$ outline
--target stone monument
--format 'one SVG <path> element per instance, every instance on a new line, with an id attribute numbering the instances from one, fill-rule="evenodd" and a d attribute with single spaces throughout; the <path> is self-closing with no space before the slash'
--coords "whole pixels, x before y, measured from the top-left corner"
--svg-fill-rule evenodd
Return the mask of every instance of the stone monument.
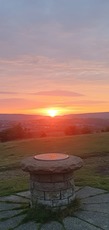
<path id="1" fill-rule="evenodd" d="M 43 154 L 39 154 L 35 156 L 27 158 L 28 159 L 23 160 L 22 165 L 22 169 L 30 174 L 30 182 L 31 202 L 31 206 L 35 208 L 36 204 L 41 204 L 48 207 L 55 208 L 63 208 L 65 207 L 72 202 L 75 198 L 75 188 L 73 174 L 75 170 L 79 169 L 83 166 L 83 162 L 81 158 L 76 156 L 68 155 L 60 153 L 47 153 Z"/>

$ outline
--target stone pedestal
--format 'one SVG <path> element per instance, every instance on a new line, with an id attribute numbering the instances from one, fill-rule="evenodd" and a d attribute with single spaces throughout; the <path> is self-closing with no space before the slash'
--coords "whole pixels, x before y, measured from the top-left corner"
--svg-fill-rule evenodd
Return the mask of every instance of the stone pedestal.
<path id="1" fill-rule="evenodd" d="M 41 204 L 54 208 L 62 208 L 66 206 L 72 202 L 75 198 L 75 189 L 73 176 L 73 172 L 78 169 L 82 167 L 83 163 L 83 161 L 78 157 L 72 156 L 68 156 L 68 158 L 57 160 L 42 160 L 36 159 L 33 157 L 28 158 L 22 162 L 22 169 L 30 173 L 30 182 L 31 200 L 31 204 L 33 208 L 37 205 L 35 204 Z"/>

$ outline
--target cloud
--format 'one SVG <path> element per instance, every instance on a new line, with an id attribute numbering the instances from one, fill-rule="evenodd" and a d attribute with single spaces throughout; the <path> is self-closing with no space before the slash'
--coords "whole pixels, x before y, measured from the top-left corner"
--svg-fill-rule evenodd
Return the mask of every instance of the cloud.
<path id="1" fill-rule="evenodd" d="M 11 107 L 17 109 L 18 107 L 23 109 L 53 106 L 65 106 L 76 105 L 86 107 L 90 104 L 91 106 L 95 105 L 93 101 L 102 101 L 109 100 L 109 92 L 108 88 L 109 80 L 109 69 L 108 62 L 97 62 L 78 60 L 59 61 L 56 59 L 51 59 L 47 57 L 35 56 L 26 56 L 13 59 L 0 59 L 0 70 L 1 74 L 0 79 L 0 99 L 6 99 L 8 94 L 8 98 L 9 100 L 11 96 L 16 98 L 13 102 L 8 100 L 3 102 L 4 103 L 0 102 L 0 106 L 5 109 L 9 103 Z M 22 98 L 22 101 L 18 100 L 18 98 Z M 81 99 L 85 98 L 86 102 Z M 73 97 L 75 100 L 71 101 Z M 98 102 L 99 106 L 101 104 Z"/>
<path id="2" fill-rule="evenodd" d="M 62 90 L 53 90 L 51 91 L 40 91 L 36 93 L 32 93 L 33 95 L 46 96 L 52 96 L 59 97 L 57 96 L 62 97 L 60 96 L 65 97 L 80 97 L 85 95 L 81 94 L 75 92 Z"/>
<path id="3" fill-rule="evenodd" d="M 108 31 L 109 11 L 109 2 L 100 0 L 76 0 L 52 0 L 30 1 L 24 0 L 20 1 L 16 0 L 11 0 L 11 2 L 4 0 L 0 0 L 0 26 L 1 30 L 0 37 L 0 55 L 2 58 L 5 57 L 12 58 L 21 55 L 31 55 L 46 56 L 50 58 L 64 59 L 73 58 L 71 59 L 98 60 L 109 60 L 109 35 Z"/>
<path id="4" fill-rule="evenodd" d="M 49 101 L 43 99 L 41 102 L 38 98 L 37 100 L 33 99 L 16 98 L 6 98 L 4 99 L 0 99 L 0 102 L 1 108 L 20 109 L 36 109 L 40 108 L 55 107 L 70 107 L 77 106 L 75 107 L 82 106 L 87 106 L 92 105 L 94 106 L 100 104 L 108 104 L 108 101 L 92 100 L 77 100 L 64 101 L 60 99 L 56 100 L 52 100 L 52 98 L 51 97 Z"/>
<path id="5" fill-rule="evenodd" d="M 109 70 L 108 62 L 101 62 L 78 60 L 74 60 L 70 59 L 66 61 L 59 61 L 59 60 L 42 56 L 22 56 L 24 57 L 20 57 L 12 59 L 0 59 L 0 73 L 1 71 L 0 83 L 5 82 L 5 78 L 15 84 L 20 82 L 25 83 L 25 87 L 27 85 L 29 80 L 30 88 L 32 83 L 33 87 L 38 82 L 37 86 L 39 87 L 39 83 L 41 82 L 40 86 L 45 85 L 46 81 L 50 83 L 51 82 L 58 83 L 58 82 L 69 84 L 77 82 L 90 82 L 94 80 L 94 82 L 104 81 L 108 81 L 109 80 L 108 76 Z"/>
<path id="6" fill-rule="evenodd" d="M 4 91 L 0 91 L 0 95 L 18 95 L 18 93 L 16 92 L 12 92 Z"/>
<path id="7" fill-rule="evenodd" d="M 105 100 L 100 101 L 102 100 L 92 100 L 88 99 L 90 100 L 73 100 L 66 102 L 59 101 L 55 102 L 55 106 L 59 107 L 68 108 L 73 107 L 71 108 L 76 107 L 81 107 L 82 105 L 83 108 L 91 106 L 91 107 L 94 106 L 102 105 L 100 106 L 105 105 L 109 105 L 109 102 Z"/>
<path id="8" fill-rule="evenodd" d="M 1 102 L 2 106 L 6 106 L 6 103 L 11 103 L 13 108 L 21 105 L 22 108 L 27 108 L 27 103 L 30 107 L 46 106 L 47 102 L 43 101 L 45 97 L 49 97 L 53 99 L 52 102 L 55 105 L 59 103 L 67 104 L 74 103 L 79 103 L 83 105 L 88 105 L 88 98 L 91 105 L 92 105 L 98 101 L 109 100 L 109 92 L 108 88 L 109 80 L 109 66 L 108 62 L 109 58 L 109 34 L 108 30 L 109 12 L 109 1 L 97 0 L 46 0 L 21 0 L 23 1 L 13 0 L 9 1 L 5 0 L 0 0 L 0 82 L 0 98 L 7 101 Z M 82 96 L 84 96 L 84 100 L 80 100 Z M 75 101 L 69 101 L 74 97 Z M 48 106 L 52 104 L 49 100 Z M 7 100 L 7 94 L 10 101 Z M 16 98 L 12 100 L 11 96 Z M 20 96 L 23 99 L 20 101 Z"/>
<path id="9" fill-rule="evenodd" d="M 30 92 L 29 94 L 28 92 L 24 93 L 22 92 L 23 95 L 29 95 L 44 96 L 48 96 L 63 97 L 80 97 L 85 95 L 76 92 L 61 90 L 53 90 L 51 91 L 40 91 L 32 93 Z M 21 95 L 21 92 L 14 92 L 4 91 L 0 91 L 0 95 Z"/>

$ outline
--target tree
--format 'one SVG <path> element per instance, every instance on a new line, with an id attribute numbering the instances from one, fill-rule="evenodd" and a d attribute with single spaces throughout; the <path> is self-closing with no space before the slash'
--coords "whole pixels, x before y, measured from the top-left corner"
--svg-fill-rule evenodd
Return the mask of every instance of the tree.
<path id="1" fill-rule="evenodd" d="M 1 142 L 9 141 L 13 140 L 20 139 L 24 138 L 26 133 L 22 126 L 19 124 L 13 126 L 12 127 L 2 131 L 1 133 L 0 131 L 0 138 Z"/>

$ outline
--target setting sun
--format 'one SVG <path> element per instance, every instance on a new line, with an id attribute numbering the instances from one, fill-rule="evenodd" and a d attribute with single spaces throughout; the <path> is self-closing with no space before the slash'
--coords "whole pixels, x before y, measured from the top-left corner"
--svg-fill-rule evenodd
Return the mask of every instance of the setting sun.
<path id="1" fill-rule="evenodd" d="M 48 113 L 49 116 L 54 117 L 58 114 L 58 110 L 54 109 L 48 109 L 47 113 Z"/>

